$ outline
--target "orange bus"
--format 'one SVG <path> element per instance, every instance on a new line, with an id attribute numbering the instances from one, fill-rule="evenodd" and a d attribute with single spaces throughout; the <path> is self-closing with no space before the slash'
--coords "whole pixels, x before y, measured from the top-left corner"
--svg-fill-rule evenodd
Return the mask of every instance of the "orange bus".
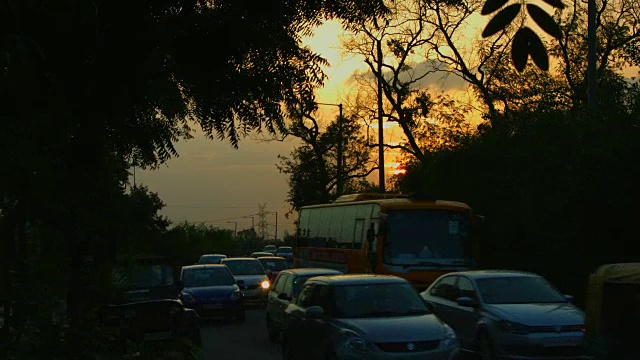
<path id="1" fill-rule="evenodd" d="M 355 194 L 341 196 L 333 203 L 302 207 L 300 213 L 296 237 L 294 241 L 294 266 L 299 267 L 317 267 L 332 268 L 347 273 L 369 273 L 394 275 L 407 279 L 420 291 L 426 288 L 440 275 L 450 272 L 475 269 L 477 260 L 480 216 L 475 215 L 469 206 L 461 202 L 438 200 L 394 194 Z"/>

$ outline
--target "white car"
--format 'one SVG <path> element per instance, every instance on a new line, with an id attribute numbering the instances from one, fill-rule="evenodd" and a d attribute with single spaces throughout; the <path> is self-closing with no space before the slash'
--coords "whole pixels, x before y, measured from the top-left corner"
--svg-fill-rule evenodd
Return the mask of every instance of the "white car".
<path id="1" fill-rule="evenodd" d="M 499 270 L 483 270 L 452 273 L 441 276 L 428 289 L 420 294 L 437 315 L 455 330 L 464 350 L 477 353 L 479 359 L 492 359 L 499 358 L 528 360 L 559 359 L 586 359 L 583 346 L 585 323 L 584 313 L 571 303 L 572 296 L 563 295 L 541 276 L 527 272 Z"/>
<path id="2" fill-rule="evenodd" d="M 244 298 L 245 304 L 253 304 L 266 305 L 267 296 L 271 286 L 268 277 L 264 268 L 257 259 L 248 257 L 242 258 L 226 258 L 221 260 L 221 264 L 226 265 L 229 269 L 238 283 Z"/>

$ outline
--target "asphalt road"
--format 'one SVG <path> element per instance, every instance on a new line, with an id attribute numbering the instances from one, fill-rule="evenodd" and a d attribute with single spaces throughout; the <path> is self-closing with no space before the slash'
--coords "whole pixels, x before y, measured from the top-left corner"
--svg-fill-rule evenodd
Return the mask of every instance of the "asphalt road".
<path id="1" fill-rule="evenodd" d="M 264 309 L 246 309 L 246 319 L 244 323 L 233 321 L 212 321 L 204 322 L 201 326 L 201 331 L 203 343 L 202 352 L 202 360 L 216 359 L 217 360 L 242 360 L 246 359 L 257 360 L 272 360 L 281 359 L 280 351 L 277 345 L 270 342 L 267 335 L 265 323 L 265 313 Z"/>

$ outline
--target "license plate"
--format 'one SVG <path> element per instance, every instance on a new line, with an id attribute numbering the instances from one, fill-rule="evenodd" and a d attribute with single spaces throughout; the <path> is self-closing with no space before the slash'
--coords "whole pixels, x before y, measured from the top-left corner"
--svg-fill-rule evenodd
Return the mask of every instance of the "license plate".
<path id="1" fill-rule="evenodd" d="M 166 340 L 172 338 L 172 332 L 157 332 L 155 333 L 149 333 L 144 335 L 144 340 L 147 341 L 153 341 Z"/>
<path id="2" fill-rule="evenodd" d="M 554 338 L 548 338 L 544 339 L 543 345 L 546 347 L 553 347 L 572 346 L 576 346 L 580 344 L 580 340 L 579 338 L 571 337 L 558 337 Z"/>
<path id="3" fill-rule="evenodd" d="M 222 304 L 205 304 L 204 303 L 203 308 L 208 310 L 213 309 L 221 309 L 223 307 Z"/>

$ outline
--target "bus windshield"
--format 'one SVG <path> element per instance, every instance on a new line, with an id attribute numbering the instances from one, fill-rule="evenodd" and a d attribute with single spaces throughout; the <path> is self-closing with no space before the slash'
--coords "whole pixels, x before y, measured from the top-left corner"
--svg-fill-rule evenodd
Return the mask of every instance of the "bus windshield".
<path id="1" fill-rule="evenodd" d="M 384 246 L 384 262 L 391 265 L 469 265 L 471 261 L 469 252 L 464 249 L 468 247 L 469 235 L 469 218 L 463 213 L 452 211 L 425 209 L 409 209 L 405 210 L 396 210 L 388 212 L 386 218 L 387 227 Z"/>

